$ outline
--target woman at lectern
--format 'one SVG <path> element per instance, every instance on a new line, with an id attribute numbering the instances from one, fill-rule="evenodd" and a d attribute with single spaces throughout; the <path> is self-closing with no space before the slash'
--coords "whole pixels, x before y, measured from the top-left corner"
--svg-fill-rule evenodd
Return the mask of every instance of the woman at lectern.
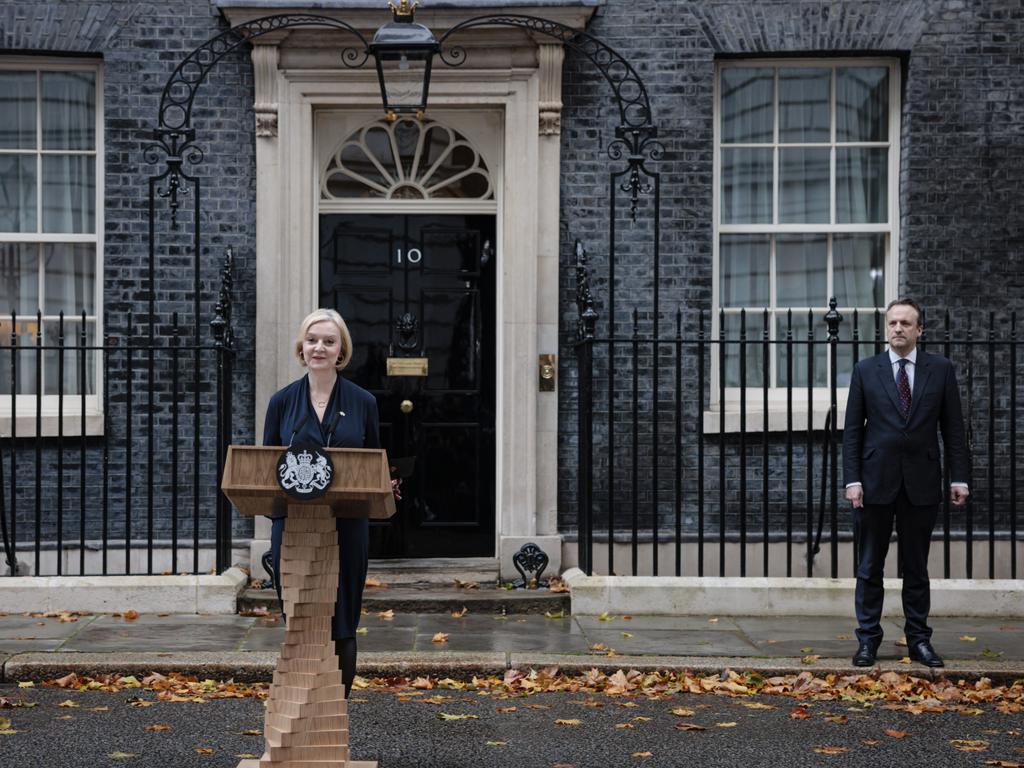
<path id="1" fill-rule="evenodd" d="M 378 407 L 373 395 L 339 375 L 352 358 L 352 341 L 346 325 L 339 313 L 331 309 L 317 309 L 302 320 L 294 348 L 299 364 L 307 369 L 306 374 L 274 394 L 268 405 L 263 435 L 263 445 L 310 444 L 325 447 L 380 448 Z M 347 699 L 355 676 L 357 649 L 356 636 L 368 563 L 368 520 L 336 518 L 339 547 L 339 579 L 332 631 Z M 271 548 L 275 588 L 280 600 L 281 588 L 279 577 L 281 545 L 286 518 L 279 517 L 272 520 Z"/>

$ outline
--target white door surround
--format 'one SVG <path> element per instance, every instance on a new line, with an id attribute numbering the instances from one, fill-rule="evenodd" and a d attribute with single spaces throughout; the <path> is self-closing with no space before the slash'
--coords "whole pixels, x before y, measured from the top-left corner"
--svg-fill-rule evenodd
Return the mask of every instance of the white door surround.
<path id="1" fill-rule="evenodd" d="M 455 42 L 466 49 L 466 63 L 456 69 L 437 63 L 431 82 L 428 116 L 447 122 L 479 125 L 489 118 L 500 122 L 500 150 L 496 159 L 498 248 L 496 476 L 496 555 L 502 579 L 517 576 L 510 559 L 523 543 L 534 541 L 551 557 L 550 572 L 560 570 L 561 539 L 557 531 L 557 392 L 538 392 L 538 353 L 558 353 L 558 288 L 561 74 L 564 51 L 558 41 L 513 27 L 476 28 Z M 318 112 L 351 110 L 365 115 L 381 109 L 376 73 L 369 68 L 350 70 L 341 63 L 341 51 L 359 41 L 352 36 L 320 27 L 270 33 L 254 40 L 257 213 L 256 238 L 256 391 L 254 420 L 259 440 L 269 395 L 301 374 L 290 351 L 298 322 L 318 303 L 316 234 L 319 173 L 314 129 Z M 458 22 L 489 12 L 535 14 L 582 30 L 594 7 L 562 6 L 537 8 L 450 8 L 418 11 L 417 18 L 438 36 Z M 335 15 L 369 36 L 387 17 L 380 11 L 288 7 L 288 12 Z M 269 546 L 269 524 L 258 519 L 250 559 L 254 575 L 259 575 L 259 558 Z M 236 7 L 223 9 L 232 26 L 267 14 L 266 8 Z"/>

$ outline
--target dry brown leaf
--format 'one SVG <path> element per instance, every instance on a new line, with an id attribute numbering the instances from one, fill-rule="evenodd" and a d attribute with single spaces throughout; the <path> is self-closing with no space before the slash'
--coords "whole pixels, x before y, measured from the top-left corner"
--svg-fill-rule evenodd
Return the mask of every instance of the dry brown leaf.
<path id="1" fill-rule="evenodd" d="M 792 709 L 789 715 L 791 719 L 797 720 L 808 719 L 812 717 L 811 713 L 804 707 L 799 706 Z"/>
<path id="2" fill-rule="evenodd" d="M 365 587 L 378 588 L 386 588 L 387 585 L 378 579 L 374 577 L 367 577 L 364 583 Z"/>
<path id="3" fill-rule="evenodd" d="M 617 723 L 614 728 L 621 729 L 633 729 L 636 727 L 630 723 L 627 722 L 623 723 Z"/>
<path id="4" fill-rule="evenodd" d="M 393 620 L 395 615 L 393 609 L 388 609 L 377 613 L 377 617 L 383 620 Z"/>
<path id="5" fill-rule="evenodd" d="M 993 760 L 988 760 L 984 761 L 985 765 L 997 766 L 999 768 L 1024 768 L 1024 763 L 1012 761 L 995 759 Z"/>
<path id="6" fill-rule="evenodd" d="M 462 618 L 467 614 L 468 610 L 464 605 L 461 611 L 454 611 L 450 613 L 453 618 Z"/>
<path id="7" fill-rule="evenodd" d="M 676 707 L 671 710 L 672 714 L 682 717 L 694 716 L 695 711 L 693 710 L 681 707 Z"/>
<path id="8" fill-rule="evenodd" d="M 830 755 L 836 755 L 848 752 L 851 750 L 847 747 L 831 746 L 819 746 L 812 748 L 815 753 Z"/>
<path id="9" fill-rule="evenodd" d="M 214 748 L 200 747 L 199 748 L 195 748 L 195 752 L 199 754 L 211 754 L 214 752 Z"/>
<path id="10" fill-rule="evenodd" d="M 684 731 L 705 731 L 706 727 L 691 723 L 686 722 L 676 723 L 675 728 Z"/>
<path id="11" fill-rule="evenodd" d="M 649 751 L 643 751 L 637 752 L 632 753 L 631 757 L 645 758 L 652 757 L 653 753 Z"/>
<path id="12" fill-rule="evenodd" d="M 569 719 L 557 719 L 554 721 L 556 725 L 573 726 L 578 726 L 582 724 L 581 720 L 573 718 Z"/>
<path id="13" fill-rule="evenodd" d="M 893 729 L 888 728 L 884 729 L 884 733 L 889 736 L 893 738 L 902 739 L 908 736 L 910 734 L 904 731 Z"/>
<path id="14" fill-rule="evenodd" d="M 952 739 L 949 743 L 956 749 L 965 752 L 975 752 L 988 751 L 990 744 L 987 740 L 983 740 Z"/>
<path id="15" fill-rule="evenodd" d="M 138 612 L 134 610 L 131 610 L 124 612 L 123 617 L 126 621 L 132 621 L 136 620 L 139 616 Z"/>
<path id="16" fill-rule="evenodd" d="M 144 730 L 149 731 L 160 732 L 164 732 L 169 731 L 173 728 L 168 724 L 155 724 L 153 725 L 145 726 Z"/>
<path id="17" fill-rule="evenodd" d="M 876 740 L 862 740 L 862 743 L 866 745 L 870 745 L 872 746 L 880 744 L 880 741 Z"/>
<path id="18" fill-rule="evenodd" d="M 439 632 L 433 636 L 432 641 L 434 643 L 447 643 L 449 635 L 445 633 Z"/>
<path id="19" fill-rule="evenodd" d="M 737 722 L 733 721 L 729 722 L 722 722 L 716 723 L 716 726 L 722 728 L 731 728 L 737 726 Z"/>

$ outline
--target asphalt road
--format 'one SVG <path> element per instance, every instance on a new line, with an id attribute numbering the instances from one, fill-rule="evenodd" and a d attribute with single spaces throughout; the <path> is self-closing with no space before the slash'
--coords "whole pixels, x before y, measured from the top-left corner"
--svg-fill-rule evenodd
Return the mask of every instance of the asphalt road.
<path id="1" fill-rule="evenodd" d="M 791 766 L 975 768 L 993 760 L 1024 764 L 1024 715 L 1003 715 L 985 705 L 983 714 L 934 713 L 918 715 L 876 708 L 862 709 L 849 702 L 806 703 L 783 697 L 730 698 L 712 695 L 676 695 L 657 700 L 598 694 L 551 693 L 505 698 L 451 690 L 418 692 L 355 691 L 351 705 L 352 748 L 355 759 L 379 759 L 381 768 L 472 768 L 495 766 L 522 768 L 716 767 Z M 0 697 L 37 706 L 0 709 L 0 768 L 235 768 L 241 757 L 259 756 L 263 738 L 242 732 L 262 729 L 262 702 L 254 699 L 210 700 L 202 704 L 159 702 L 147 707 L 130 706 L 132 697 L 155 702 L 155 694 L 146 691 L 84 692 L 0 685 Z M 957 739 L 977 742 L 982 751 L 960 752 L 952 742 Z M 805 707 L 809 717 L 794 720 L 790 715 L 797 706 Z M 831 755 L 814 751 L 824 747 L 847 749 Z M 706 730 L 680 730 L 682 723 L 703 726 Z M 442 719 L 441 714 L 476 716 L 462 719 Z M 692 709 L 693 715 L 672 713 L 674 708 Z M 885 728 L 906 733 L 903 737 L 885 734 Z M 152 725 L 170 726 L 161 730 L 145 730 Z M 749 708 L 752 702 L 773 708 Z M 58 706 L 67 700 L 78 706 Z"/>

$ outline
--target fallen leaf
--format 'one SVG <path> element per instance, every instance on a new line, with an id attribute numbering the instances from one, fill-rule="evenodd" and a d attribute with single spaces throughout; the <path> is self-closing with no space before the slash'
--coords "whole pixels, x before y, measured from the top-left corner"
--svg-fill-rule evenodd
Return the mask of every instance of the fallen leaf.
<path id="1" fill-rule="evenodd" d="M 632 753 L 632 757 L 646 758 L 654 756 L 650 751 L 644 751 L 642 752 L 636 752 Z"/>
<path id="2" fill-rule="evenodd" d="M 970 642 L 974 642 L 978 639 L 977 638 L 976 636 L 964 635 L 959 638 L 961 641 Z"/>
<path id="3" fill-rule="evenodd" d="M 985 710 L 978 708 L 967 708 L 958 711 L 963 715 L 974 716 L 983 715 Z"/>
<path id="4" fill-rule="evenodd" d="M 598 620 L 603 622 L 607 621 L 611 621 L 615 619 L 615 616 L 612 616 L 606 611 L 597 616 Z"/>
<path id="5" fill-rule="evenodd" d="M 909 656 L 905 656 L 900 659 L 899 663 L 906 665 L 910 665 L 911 664 L 911 660 Z"/>
<path id="6" fill-rule="evenodd" d="M 804 664 L 812 664 L 818 661 L 822 657 L 819 655 L 807 655 L 801 658 L 801 662 Z"/>
<path id="7" fill-rule="evenodd" d="M 722 722 L 716 723 L 716 726 L 722 728 L 729 728 L 737 726 L 737 722 L 731 721 L 733 722 Z"/>
<path id="8" fill-rule="evenodd" d="M 432 641 L 434 643 L 447 643 L 449 635 L 445 633 L 439 632 L 433 636 Z"/>
<path id="9" fill-rule="evenodd" d="M 682 717 L 694 716 L 695 711 L 690 709 L 680 707 L 676 707 L 671 710 L 672 714 Z"/>
<path id="10" fill-rule="evenodd" d="M 450 613 L 453 618 L 462 618 L 467 614 L 468 610 L 464 605 L 461 611 L 454 611 Z"/>
<path id="11" fill-rule="evenodd" d="M 800 649 L 801 654 L 809 654 L 813 653 L 814 648 L 810 647 L 805 647 Z"/>
<path id="12" fill-rule="evenodd" d="M 57 705 L 60 708 L 79 708 L 80 705 L 73 701 L 69 699 L 61 702 Z"/>
<path id="13" fill-rule="evenodd" d="M 356 629 L 356 634 L 360 635 L 364 635 L 368 633 L 368 628 L 366 627 L 360 627 Z"/>
<path id="14" fill-rule="evenodd" d="M 718 621 L 720 620 L 716 617 L 714 618 L 710 618 L 708 621 L 708 623 L 712 623 L 712 624 L 720 622 Z"/>
<path id="15" fill-rule="evenodd" d="M 862 740 L 862 743 L 866 745 L 877 745 L 881 742 L 877 740 Z"/>
<path id="16" fill-rule="evenodd" d="M 884 733 L 889 736 L 893 738 L 901 739 L 906 737 L 910 734 L 904 731 L 893 729 L 886 728 L 888 729 L 884 729 Z"/>
<path id="17" fill-rule="evenodd" d="M 846 724 L 849 720 L 848 716 L 844 715 L 829 715 L 825 717 L 826 721 L 837 724 Z"/>
<path id="18" fill-rule="evenodd" d="M 107 757 L 111 759 L 120 760 L 133 758 L 138 757 L 139 754 L 116 751 L 117 752 L 108 753 Z"/>
<path id="19" fill-rule="evenodd" d="M 215 750 L 212 748 L 201 747 L 199 748 L 195 748 L 195 752 L 199 754 L 212 754 Z"/>
<path id="20" fill-rule="evenodd" d="M 123 617 L 126 621 L 132 621 L 136 620 L 139 616 L 138 612 L 134 610 L 131 610 L 124 612 Z"/>
<path id="21" fill-rule="evenodd" d="M 457 714 L 438 712 L 438 718 L 447 721 L 463 720 L 472 719 L 479 719 L 477 715 L 471 714 Z"/>
<path id="22" fill-rule="evenodd" d="M 384 611 L 379 612 L 375 615 L 384 620 L 393 620 L 395 614 L 392 608 Z"/>
<path id="23" fill-rule="evenodd" d="M 582 721 L 578 719 L 555 719 L 555 725 L 577 726 L 581 725 Z"/>
<path id="24" fill-rule="evenodd" d="M 996 766 L 999 768 L 1024 768 L 1024 763 L 1004 760 L 986 760 L 983 764 L 988 765 Z"/>
<path id="25" fill-rule="evenodd" d="M 145 726 L 144 730 L 148 731 L 161 732 L 171 731 L 171 726 L 167 724 L 155 724 L 153 725 Z"/>
<path id="26" fill-rule="evenodd" d="M 18 687 L 21 689 L 27 689 L 35 687 L 34 682 L 30 681 L 25 681 L 21 682 L 18 682 Z"/>
<path id="27" fill-rule="evenodd" d="M 513 706 L 508 707 L 499 707 L 496 711 L 500 713 L 509 713 L 517 711 L 517 707 Z"/>
<path id="28" fill-rule="evenodd" d="M 621 729 L 633 729 L 636 727 L 632 724 L 627 722 L 628 723 L 617 723 L 614 728 Z"/>
<path id="29" fill-rule="evenodd" d="M 816 753 L 828 755 L 835 755 L 845 753 L 850 751 L 850 749 L 846 747 L 830 746 L 817 746 L 812 749 Z"/>
<path id="30" fill-rule="evenodd" d="M 385 588 L 387 584 L 385 584 L 378 579 L 374 577 L 367 577 L 364 583 L 365 587 L 380 588 Z"/>
<path id="31" fill-rule="evenodd" d="M 485 745 L 492 746 L 503 746 L 507 745 L 508 741 L 484 741 Z"/>
<path id="32" fill-rule="evenodd" d="M 466 589 L 478 589 L 480 585 L 476 582 L 470 581 L 463 581 L 455 578 L 455 583 L 457 588 Z"/>
<path id="33" fill-rule="evenodd" d="M 761 710 L 772 710 L 776 708 L 773 706 L 758 702 L 741 702 L 743 706 L 750 709 Z"/>
<path id="34" fill-rule="evenodd" d="M 1004 652 L 1000 651 L 994 651 L 986 647 L 981 653 L 982 657 L 990 659 L 995 659 L 1000 657 L 1004 655 Z"/>
<path id="35" fill-rule="evenodd" d="M 692 723 L 682 722 L 676 724 L 674 728 L 685 731 L 704 731 L 707 729 L 705 727 Z"/>
<path id="36" fill-rule="evenodd" d="M 792 709 L 789 715 L 791 719 L 797 720 L 808 719 L 812 717 L 811 713 L 806 708 L 798 706 Z"/>
<path id="37" fill-rule="evenodd" d="M 73 715 L 68 714 L 66 715 L 59 716 L 53 719 L 60 720 L 71 720 L 75 719 Z"/>
<path id="38" fill-rule="evenodd" d="M 154 706 L 155 702 L 142 699 L 138 697 L 130 697 L 128 701 L 129 706 L 142 708 L 147 707 Z"/>
<path id="39" fill-rule="evenodd" d="M 241 732 L 242 735 L 253 736 L 261 736 L 262 732 L 258 729 L 246 729 Z"/>
<path id="40" fill-rule="evenodd" d="M 245 759 L 257 759 L 261 756 L 251 753 L 240 753 L 235 755 L 236 758 Z"/>
<path id="41" fill-rule="evenodd" d="M 560 608 L 556 611 L 548 611 L 544 613 L 544 616 L 549 619 L 560 619 L 565 618 L 564 608 Z"/>
<path id="42" fill-rule="evenodd" d="M 623 632 L 621 633 L 624 638 L 632 638 L 633 636 L 633 634 L 627 632 Z"/>
<path id="43" fill-rule="evenodd" d="M 976 752 L 987 751 L 990 745 L 989 741 L 981 740 L 952 739 L 949 743 L 956 749 L 965 752 Z"/>

